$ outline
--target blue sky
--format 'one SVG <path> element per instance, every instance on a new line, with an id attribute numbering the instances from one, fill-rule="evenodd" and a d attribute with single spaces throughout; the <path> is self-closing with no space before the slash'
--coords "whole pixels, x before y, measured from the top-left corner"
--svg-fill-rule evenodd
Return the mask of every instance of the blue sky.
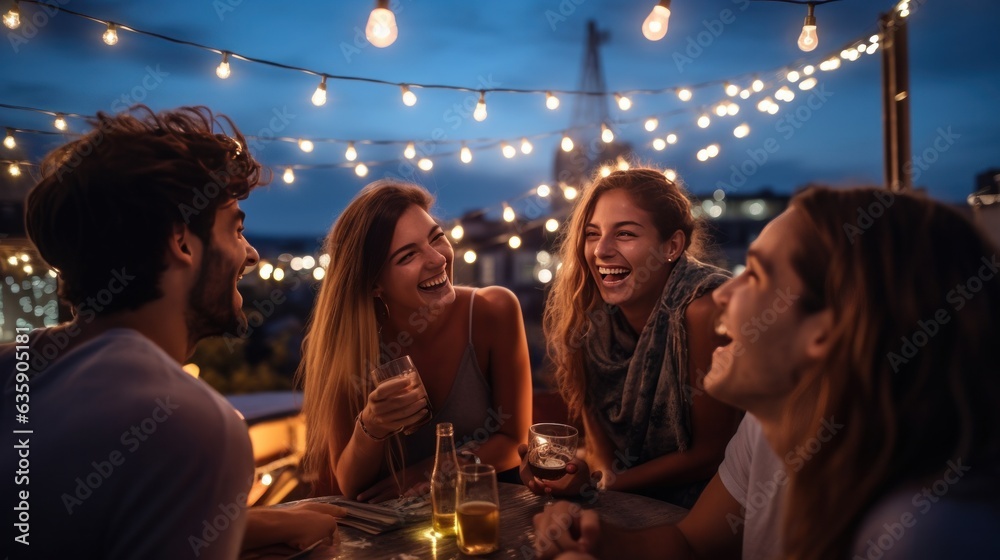
<path id="1" fill-rule="evenodd" d="M 396 0 L 399 39 L 387 49 L 375 49 L 358 37 L 375 2 L 255 2 L 248 0 L 129 2 L 59 0 L 68 9 L 180 39 L 323 72 L 399 82 L 540 89 L 576 89 L 581 71 L 587 20 L 592 19 L 611 36 L 600 52 L 609 91 L 672 88 L 737 76 L 744 87 L 756 72 L 763 78 L 805 56 L 795 45 L 806 7 L 744 0 L 675 0 L 667 38 L 655 43 L 643 39 L 639 27 L 655 1 L 573 0 L 510 0 L 503 2 Z M 229 80 L 216 78 L 217 54 L 121 31 L 116 47 L 104 45 L 99 24 L 58 12 L 25 41 L 8 38 L 0 48 L 0 103 L 84 114 L 113 110 L 135 97 L 157 109 L 200 103 L 231 116 L 247 135 L 270 128 L 276 111 L 285 115 L 280 136 L 353 140 L 508 139 L 559 131 L 571 126 L 573 99 L 564 95 L 559 111 L 545 110 L 542 95 L 488 95 L 489 117 L 482 123 L 462 115 L 475 93 L 419 89 L 417 106 L 403 106 L 398 87 L 330 80 L 328 104 L 316 108 L 308 101 L 319 80 L 301 73 L 234 60 Z M 754 169 L 739 191 L 751 192 L 765 186 L 784 193 L 811 181 L 839 185 L 882 182 L 882 120 L 880 100 L 880 57 L 878 53 L 818 75 L 821 84 L 770 116 L 754 109 L 759 96 L 743 101 L 737 117 L 716 118 L 705 131 L 694 126 L 700 108 L 727 99 L 720 85 L 696 90 L 694 101 L 684 104 L 671 94 L 633 96 L 634 107 L 626 113 L 608 103 L 618 137 L 632 143 L 643 162 L 676 169 L 694 194 L 706 195 L 722 184 L 733 187 L 733 168 Z M 971 191 L 975 174 L 1000 164 L 1000 117 L 994 106 L 1000 98 L 1000 57 L 990 23 L 1000 20 L 998 3 L 972 0 L 929 0 L 915 8 L 910 20 L 912 147 L 917 155 L 938 145 L 916 182 L 938 198 L 959 202 Z M 258 158 L 275 168 L 275 181 L 245 202 L 250 235 L 320 235 L 365 183 L 409 169 L 400 147 L 358 145 L 361 161 L 382 161 L 362 180 L 350 168 L 298 170 L 292 186 L 281 182 L 282 165 L 344 163 L 344 144 L 318 144 L 311 154 L 302 153 L 293 143 L 258 143 Z M 497 148 L 475 151 L 472 165 L 461 164 L 455 155 L 437 157 L 431 172 L 414 171 L 411 177 L 438 195 L 438 215 L 449 219 L 479 208 L 495 209 L 553 177 L 552 164 L 559 136 L 535 140 L 533 154 L 504 160 Z M 812 58 L 874 32 L 878 14 L 891 8 L 887 0 L 845 0 L 816 8 L 821 44 Z M 621 124 L 642 116 L 667 114 L 654 134 L 676 131 L 681 141 L 659 153 L 641 123 Z M 0 108 L 0 125 L 53 131 L 51 117 Z M 20 134 L 17 157 L 36 159 L 61 141 L 60 137 Z M 715 141 L 722 147 L 719 156 L 705 163 L 695 160 L 697 150 Z M 749 137 L 736 140 L 731 129 L 744 121 L 752 127 Z M 772 147 L 764 164 L 747 164 L 766 145 Z M 24 19 L 41 8 L 22 3 Z M 423 147 L 424 151 L 451 152 L 457 147 Z M 83 122 L 70 120 L 71 131 L 84 131 Z"/>

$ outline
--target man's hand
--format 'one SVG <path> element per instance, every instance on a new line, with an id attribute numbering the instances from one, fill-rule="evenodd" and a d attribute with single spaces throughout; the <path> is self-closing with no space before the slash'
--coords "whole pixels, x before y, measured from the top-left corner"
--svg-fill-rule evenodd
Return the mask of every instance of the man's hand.
<path id="1" fill-rule="evenodd" d="M 562 501 L 552 504 L 547 504 L 542 512 L 534 516 L 535 544 L 535 551 L 539 559 L 553 558 L 563 552 L 586 554 L 593 554 L 596 550 L 600 532 L 600 526 L 598 514 L 591 510 L 585 510 L 578 504 Z M 576 559 L 581 556 L 570 555 Z"/>
<path id="2" fill-rule="evenodd" d="M 336 539 L 337 531 L 336 519 L 344 516 L 348 513 L 344 508 L 330 504 L 315 502 L 305 502 L 286 507 L 257 507 L 247 509 L 247 528 L 243 544 L 244 555 L 254 549 L 271 551 L 279 549 L 295 551 L 303 550 L 321 541 L 328 545 L 332 545 Z"/>
<path id="3" fill-rule="evenodd" d="M 528 464 L 527 454 L 528 448 L 526 444 L 520 444 L 517 449 L 521 459 L 519 473 L 522 483 L 534 493 L 540 495 L 550 495 L 560 497 L 580 497 L 585 486 L 601 479 L 601 472 L 595 472 L 592 477 L 587 463 L 579 458 L 575 458 L 566 465 L 566 475 L 556 480 L 542 480 L 535 477 L 532 473 Z"/>

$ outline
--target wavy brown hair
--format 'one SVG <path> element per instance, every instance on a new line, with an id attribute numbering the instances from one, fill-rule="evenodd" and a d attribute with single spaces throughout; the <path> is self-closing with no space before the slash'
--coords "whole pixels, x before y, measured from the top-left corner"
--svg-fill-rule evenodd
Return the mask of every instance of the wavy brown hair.
<path id="1" fill-rule="evenodd" d="M 704 225 L 692 216 L 691 205 L 686 191 L 674 182 L 668 180 L 661 171 L 650 168 L 633 168 L 628 170 L 611 172 L 607 177 L 598 177 L 587 187 L 574 208 L 560 240 L 559 252 L 561 267 L 556 275 L 544 310 L 543 325 L 548 347 L 548 356 L 553 364 L 556 382 L 572 418 L 579 418 L 583 409 L 586 389 L 582 349 L 583 341 L 588 332 L 594 313 L 603 313 L 603 301 L 587 266 L 584 253 L 584 233 L 598 200 L 603 194 L 616 189 L 623 189 L 637 206 L 649 212 L 661 240 L 665 240 L 680 230 L 685 236 L 685 251 L 698 259 L 705 251 Z"/>
<path id="2" fill-rule="evenodd" d="M 162 296 L 159 279 L 166 266 L 163 257 L 174 225 L 185 224 L 208 245 L 218 206 L 233 199 L 245 199 L 253 188 L 263 182 L 260 164 L 246 151 L 246 139 L 226 116 L 213 114 L 207 107 L 185 107 L 159 113 L 139 104 L 120 114 L 97 113 L 91 132 L 50 152 L 41 163 L 41 179 L 28 195 L 25 207 L 25 229 L 44 260 L 60 273 L 60 298 L 76 308 L 107 286 L 111 272 L 123 269 L 136 278 L 107 305 L 93 310 L 100 315 L 138 307 Z"/>
<path id="3" fill-rule="evenodd" d="M 316 301 L 303 346 L 303 355 L 296 378 L 304 387 L 303 411 L 306 419 L 306 450 L 304 465 L 307 475 L 315 481 L 315 489 L 319 494 L 336 488 L 335 471 L 338 458 L 352 436 L 355 416 L 364 408 L 368 394 L 375 388 L 369 372 L 380 364 L 379 335 L 374 306 L 374 288 L 379 273 L 388 256 L 396 224 L 405 211 L 415 205 L 429 212 L 434 198 L 420 186 L 392 180 L 381 180 L 367 185 L 351 202 L 336 221 L 324 243 L 324 252 L 330 256 L 330 262 Z M 398 439 L 396 453 L 401 455 Z"/>
<path id="4" fill-rule="evenodd" d="M 790 399 L 778 437 L 779 454 L 816 438 L 824 419 L 845 426 L 790 478 L 783 528 L 786 557 L 798 559 L 847 558 L 851 553 L 854 535 L 866 511 L 898 485 L 940 477 L 951 459 L 995 469 L 1000 455 L 1000 370 L 992 343 L 1000 337 L 1000 278 L 982 279 L 998 252 L 982 233 L 950 207 L 919 196 L 876 189 L 835 190 L 817 187 L 794 197 L 791 204 L 804 219 L 792 265 L 805 284 L 804 311 L 832 310 L 834 319 L 829 355 L 818 371 L 802 379 Z M 981 286 L 970 301 L 957 290 L 959 286 Z M 903 348 L 913 341 L 916 354 Z"/>

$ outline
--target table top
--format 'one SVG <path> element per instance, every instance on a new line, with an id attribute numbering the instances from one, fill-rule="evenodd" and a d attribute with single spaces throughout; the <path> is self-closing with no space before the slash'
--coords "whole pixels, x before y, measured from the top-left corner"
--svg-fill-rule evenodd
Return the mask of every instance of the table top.
<path id="1" fill-rule="evenodd" d="M 335 547 L 313 551 L 308 560 L 347 559 L 411 560 L 422 559 L 447 560 L 470 557 L 460 553 L 454 537 L 436 539 L 430 536 L 430 520 L 380 535 L 373 535 L 348 527 L 340 526 L 340 541 Z M 498 551 L 480 557 L 489 559 L 514 558 L 531 558 L 534 543 L 533 516 L 542 510 L 546 500 L 519 484 L 499 483 L 498 488 L 500 503 L 500 547 Z M 676 523 L 686 515 L 687 510 L 669 503 L 638 495 L 620 492 L 609 491 L 602 494 L 593 507 L 601 516 L 602 520 L 608 520 L 619 525 L 636 528 L 665 523 Z"/>

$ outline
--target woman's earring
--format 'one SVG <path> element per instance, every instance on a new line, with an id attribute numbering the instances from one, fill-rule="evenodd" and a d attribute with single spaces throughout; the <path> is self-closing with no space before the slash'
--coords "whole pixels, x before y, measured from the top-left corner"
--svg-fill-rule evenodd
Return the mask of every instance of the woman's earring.
<path id="1" fill-rule="evenodd" d="M 383 325 L 387 322 L 390 317 L 389 309 L 384 301 L 380 296 L 375 296 L 373 300 L 376 319 L 379 325 L 379 329 L 380 333 Z"/>

